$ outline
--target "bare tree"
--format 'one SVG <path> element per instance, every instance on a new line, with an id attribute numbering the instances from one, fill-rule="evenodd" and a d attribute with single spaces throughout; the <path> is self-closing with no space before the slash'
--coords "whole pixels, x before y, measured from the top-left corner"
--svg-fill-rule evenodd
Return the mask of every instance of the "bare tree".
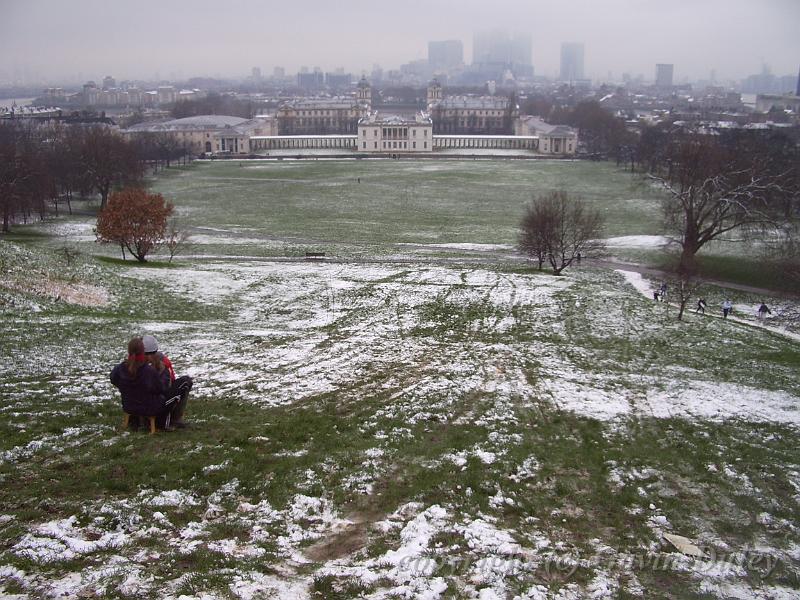
<path id="1" fill-rule="evenodd" d="M 690 300 L 695 295 L 701 284 L 701 283 L 696 277 L 690 276 L 682 276 L 673 284 L 673 288 L 677 290 L 677 298 L 679 306 L 678 320 L 682 320 L 686 307 Z"/>
<path id="2" fill-rule="evenodd" d="M 697 273 L 696 254 L 707 244 L 736 229 L 757 230 L 774 226 L 781 217 L 777 214 L 785 204 L 788 197 L 797 196 L 796 175 L 791 164 L 756 148 L 746 151 L 739 145 L 725 144 L 714 136 L 689 134 L 679 136 L 671 142 L 669 151 L 665 153 L 655 173 L 649 176 L 660 183 L 669 194 L 664 204 L 665 216 L 682 248 L 678 271 L 679 275 L 690 277 Z"/>
<path id="3" fill-rule="evenodd" d="M 141 176 L 141 168 L 133 145 L 118 134 L 106 127 L 95 126 L 84 131 L 80 156 L 81 164 L 85 172 L 85 177 L 89 184 L 101 197 L 101 209 L 105 208 L 110 193 L 113 187 L 137 182 Z"/>
<path id="4" fill-rule="evenodd" d="M 582 256 L 599 253 L 604 247 L 600 239 L 603 224 L 603 220 L 599 212 L 590 208 L 580 197 L 571 197 L 564 191 L 555 191 L 535 198 L 528 207 L 520 224 L 519 249 L 538 261 L 539 269 L 547 260 L 555 275 L 559 274 Z"/>
<path id="5" fill-rule="evenodd" d="M 169 253 L 169 262 L 171 263 L 174 257 L 185 243 L 188 239 L 190 235 L 188 231 L 180 227 L 176 219 L 172 219 L 169 223 L 164 243 Z"/>

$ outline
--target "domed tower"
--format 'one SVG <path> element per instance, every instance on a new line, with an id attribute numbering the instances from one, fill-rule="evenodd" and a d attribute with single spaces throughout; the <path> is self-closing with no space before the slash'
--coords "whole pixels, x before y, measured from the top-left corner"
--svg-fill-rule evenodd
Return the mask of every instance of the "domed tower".
<path id="1" fill-rule="evenodd" d="M 363 74 L 362 77 L 358 83 L 357 90 L 357 100 L 359 104 L 366 104 L 368 108 L 371 108 L 371 100 L 372 98 L 371 87 L 369 83 Z"/>
<path id="2" fill-rule="evenodd" d="M 427 103 L 429 110 L 432 105 L 439 103 L 442 99 L 442 87 L 437 79 L 432 80 L 427 89 Z"/>

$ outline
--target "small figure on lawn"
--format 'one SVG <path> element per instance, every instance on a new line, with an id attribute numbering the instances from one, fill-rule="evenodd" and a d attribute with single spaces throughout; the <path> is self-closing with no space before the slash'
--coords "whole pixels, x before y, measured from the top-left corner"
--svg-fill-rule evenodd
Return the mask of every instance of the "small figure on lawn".
<path id="1" fill-rule="evenodd" d="M 731 299 L 727 299 L 723 302 L 722 306 L 723 314 L 723 318 L 727 319 L 728 315 L 732 312 L 733 308 L 733 303 L 729 300 Z"/>
<path id="2" fill-rule="evenodd" d="M 763 301 L 758 309 L 758 317 L 760 321 L 764 321 L 766 317 L 767 314 L 771 314 L 771 311 Z"/>
<path id="3" fill-rule="evenodd" d="M 183 417 L 187 406 L 190 391 L 193 384 L 191 377 L 187 376 L 176 377 L 172 363 L 166 355 L 159 351 L 158 343 L 155 337 L 151 335 L 144 335 L 142 339 L 145 356 L 161 377 L 167 399 L 179 398 L 171 407 L 169 414 L 165 415 L 164 426 L 182 429 L 186 427 Z"/>
<path id="4" fill-rule="evenodd" d="M 705 299 L 704 298 L 700 298 L 697 303 L 697 307 L 696 308 L 695 313 L 699 313 L 704 315 L 707 304 Z"/>
<path id="5" fill-rule="evenodd" d="M 667 301 L 667 284 L 666 282 L 662 282 L 659 292 L 660 299 L 663 303 Z"/>
<path id="6" fill-rule="evenodd" d="M 653 297 L 654 301 L 659 301 L 659 299 L 660 293 L 658 289 L 654 289 L 653 292 Z"/>

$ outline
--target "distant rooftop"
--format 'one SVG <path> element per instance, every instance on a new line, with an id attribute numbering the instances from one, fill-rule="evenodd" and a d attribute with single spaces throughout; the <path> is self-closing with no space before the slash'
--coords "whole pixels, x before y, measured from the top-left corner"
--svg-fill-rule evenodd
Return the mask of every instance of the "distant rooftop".
<path id="1" fill-rule="evenodd" d="M 154 132 L 187 130 L 204 129 L 223 129 L 227 127 L 234 127 L 248 121 L 240 117 L 221 115 L 200 115 L 196 116 L 157 122 L 147 122 L 138 124 L 131 127 L 126 131 L 133 132 Z"/>
<path id="2" fill-rule="evenodd" d="M 428 114 L 419 111 L 414 117 L 407 117 L 391 114 L 383 115 L 378 112 L 372 112 L 367 117 L 360 119 L 359 124 L 380 125 L 404 126 L 415 125 L 428 125 L 432 124 L 432 120 Z"/>
<path id="3" fill-rule="evenodd" d="M 505 110 L 508 106 L 508 98 L 500 96 L 448 96 L 436 103 L 436 106 L 447 109 L 464 108 L 473 109 L 484 109 Z"/>

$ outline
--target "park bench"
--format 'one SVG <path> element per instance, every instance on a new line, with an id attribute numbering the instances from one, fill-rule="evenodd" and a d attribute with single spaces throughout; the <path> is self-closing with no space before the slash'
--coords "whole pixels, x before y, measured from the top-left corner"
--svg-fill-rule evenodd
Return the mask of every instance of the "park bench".
<path id="1" fill-rule="evenodd" d="M 316 252 L 306 251 L 305 254 L 305 259 L 308 260 L 321 260 L 325 258 L 327 253 L 323 252 Z"/>

